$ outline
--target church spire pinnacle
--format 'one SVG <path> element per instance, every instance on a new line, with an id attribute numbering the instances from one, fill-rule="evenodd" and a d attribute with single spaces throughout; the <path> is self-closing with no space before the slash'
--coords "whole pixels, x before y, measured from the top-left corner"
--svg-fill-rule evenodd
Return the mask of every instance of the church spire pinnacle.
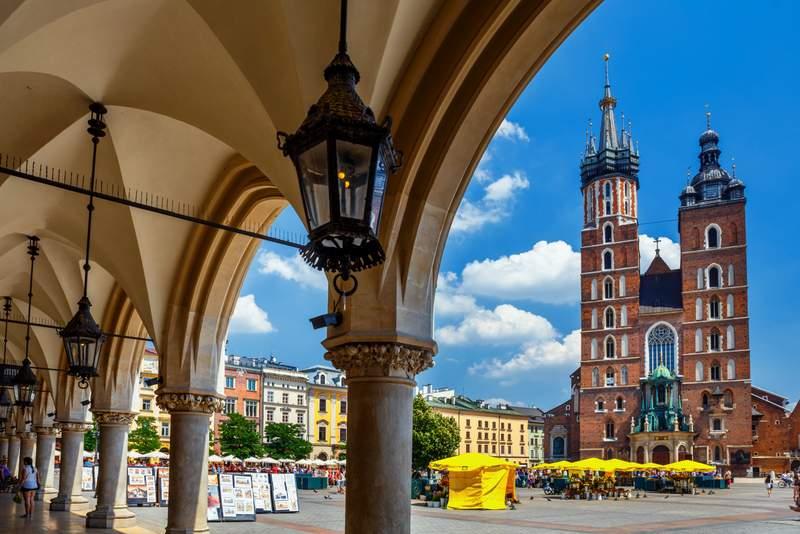
<path id="1" fill-rule="evenodd" d="M 620 148 L 615 122 L 614 111 L 617 101 L 612 95 L 609 77 L 609 62 L 610 56 L 607 52 L 604 56 L 605 76 L 604 96 L 599 105 L 602 111 L 602 119 L 600 137 L 600 149 L 601 151 L 607 148 L 616 149 Z"/>

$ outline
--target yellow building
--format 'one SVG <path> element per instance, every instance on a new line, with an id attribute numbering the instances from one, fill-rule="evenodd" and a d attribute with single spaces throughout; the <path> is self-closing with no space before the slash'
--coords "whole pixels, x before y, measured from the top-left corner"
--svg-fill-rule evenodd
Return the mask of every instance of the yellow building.
<path id="1" fill-rule="evenodd" d="M 458 424 L 461 438 L 457 454 L 474 452 L 487 454 L 523 465 L 529 465 L 528 427 L 528 415 L 517 413 L 506 407 L 489 408 L 479 402 L 460 395 L 444 396 L 425 395 L 424 390 L 423 395 L 433 410 L 441 415 L 454 418 Z"/>
<path id="2" fill-rule="evenodd" d="M 138 417 L 151 417 L 155 419 L 155 423 L 156 430 L 159 434 L 163 449 L 169 449 L 170 443 L 170 417 L 168 413 L 160 410 L 156 402 L 155 396 L 156 384 L 148 385 L 145 381 L 148 379 L 156 379 L 159 375 L 159 358 L 158 354 L 150 349 L 145 349 L 140 368 L 139 380 L 137 396 L 134 400 L 134 409 L 138 409 L 139 412 Z"/>
<path id="3" fill-rule="evenodd" d="M 315 366 L 302 370 L 308 377 L 309 384 L 308 391 L 308 403 L 309 411 L 307 431 L 309 440 L 313 445 L 312 458 L 323 460 L 338 458 L 345 450 L 347 438 L 347 389 L 344 383 L 344 374 L 339 370 L 325 366 Z"/>

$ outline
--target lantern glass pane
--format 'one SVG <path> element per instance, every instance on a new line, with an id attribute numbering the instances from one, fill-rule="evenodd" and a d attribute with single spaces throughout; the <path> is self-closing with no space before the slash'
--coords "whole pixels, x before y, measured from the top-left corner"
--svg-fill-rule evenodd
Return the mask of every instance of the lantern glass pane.
<path id="1" fill-rule="evenodd" d="M 328 172 L 327 143 L 323 141 L 299 155 L 299 162 L 302 184 L 302 192 L 304 197 L 309 225 L 312 230 L 329 222 L 330 218 L 330 209 L 328 183 Z"/>
<path id="2" fill-rule="evenodd" d="M 368 191 L 372 148 L 368 146 L 351 143 L 345 141 L 337 140 L 336 144 L 337 150 L 337 175 L 340 216 L 360 220 L 364 219 Z"/>
<path id="3" fill-rule="evenodd" d="M 385 191 L 387 178 L 386 170 L 382 155 L 378 154 L 375 176 L 375 180 L 369 221 L 370 227 L 375 235 L 377 235 L 380 218 Z"/>

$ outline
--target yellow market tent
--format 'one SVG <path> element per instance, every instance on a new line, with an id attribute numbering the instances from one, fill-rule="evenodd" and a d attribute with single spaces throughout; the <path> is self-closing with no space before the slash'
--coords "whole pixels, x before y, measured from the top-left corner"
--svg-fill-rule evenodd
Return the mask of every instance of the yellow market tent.
<path id="1" fill-rule="evenodd" d="M 477 453 L 468 453 L 429 463 L 431 469 L 448 472 L 449 480 L 449 493 L 448 508 L 455 509 L 477 509 L 504 510 L 506 506 L 506 495 L 516 497 L 514 484 L 516 464 L 494 457 Z"/>
<path id="2" fill-rule="evenodd" d="M 605 471 L 609 470 L 606 461 L 598 458 L 586 458 L 572 463 L 568 466 L 566 468 L 571 471 Z"/>
<path id="3" fill-rule="evenodd" d="M 664 470 L 673 472 L 682 473 L 698 472 L 703 473 L 715 471 L 716 467 L 691 460 L 683 460 L 662 466 Z"/>

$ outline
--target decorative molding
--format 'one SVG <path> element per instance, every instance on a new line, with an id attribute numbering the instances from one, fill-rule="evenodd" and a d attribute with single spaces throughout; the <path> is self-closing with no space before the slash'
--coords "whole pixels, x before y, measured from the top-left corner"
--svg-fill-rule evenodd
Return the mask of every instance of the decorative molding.
<path id="1" fill-rule="evenodd" d="M 380 368 L 387 377 L 393 369 L 403 371 L 409 375 L 413 376 L 433 366 L 433 352 L 429 349 L 398 343 L 376 342 L 356 342 L 334 347 L 323 356 L 337 368 L 349 372 L 357 369 Z"/>
<path id="2" fill-rule="evenodd" d="M 27 432 L 22 432 L 18 433 L 18 436 L 20 440 L 35 440 L 37 436 L 38 435 L 34 432 L 31 431 Z"/>
<path id="3" fill-rule="evenodd" d="M 174 392 L 170 393 L 157 393 L 156 402 L 160 408 L 169 412 L 196 412 L 210 414 L 217 412 L 222 412 L 224 401 L 223 399 L 214 395 L 191 393 L 181 393 Z"/>
<path id="4" fill-rule="evenodd" d="M 66 422 L 58 422 L 56 423 L 58 427 L 62 432 L 66 431 L 71 432 L 82 432 L 84 433 L 91 429 L 91 424 L 84 422 L 72 422 L 68 421 Z"/>
<path id="5" fill-rule="evenodd" d="M 52 436 L 56 436 L 60 429 L 56 426 L 35 426 L 34 429 L 37 435 Z"/>
<path id="6" fill-rule="evenodd" d="M 98 411 L 93 414 L 98 425 L 115 425 L 128 426 L 132 423 L 136 416 L 136 413 L 126 412 L 114 412 Z"/>

